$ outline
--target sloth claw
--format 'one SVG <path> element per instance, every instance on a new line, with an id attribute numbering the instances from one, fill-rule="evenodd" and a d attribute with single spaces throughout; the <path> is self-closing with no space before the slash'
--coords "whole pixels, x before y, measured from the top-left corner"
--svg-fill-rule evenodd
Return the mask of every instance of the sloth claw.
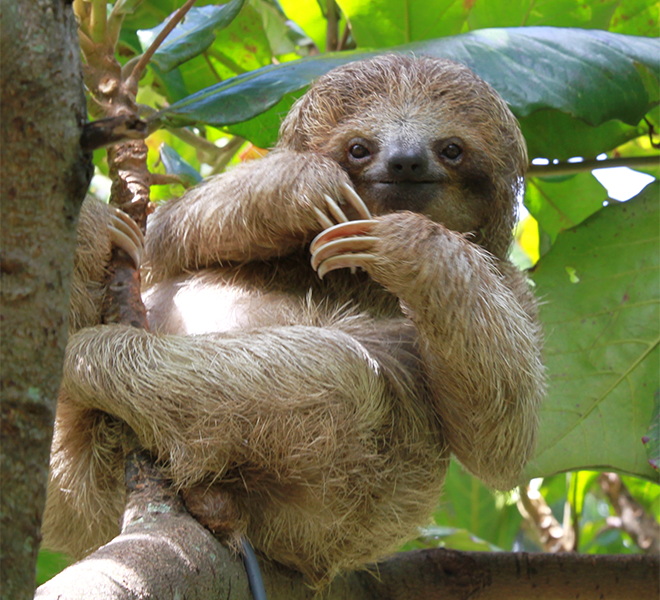
<path id="1" fill-rule="evenodd" d="M 317 272 L 320 279 L 322 279 L 326 273 L 337 269 L 350 267 L 351 269 L 360 268 L 364 269 L 369 264 L 375 262 L 376 257 L 370 254 L 362 253 L 357 254 L 345 254 L 332 256 L 321 263 L 318 268 Z"/>
<path id="2" fill-rule="evenodd" d="M 319 246 L 321 246 L 335 239 L 350 236 L 357 236 L 367 234 L 376 223 L 372 218 L 368 220 L 362 220 L 350 221 L 331 226 L 326 229 L 315 237 L 310 246 L 310 251 L 314 254 Z"/>
<path id="3" fill-rule="evenodd" d="M 358 213 L 363 219 L 371 219 L 372 215 L 366 205 L 361 198 L 353 188 L 353 187 L 345 183 L 341 186 L 344 193 L 344 197 L 348 203 L 352 205 Z"/>
<path id="4" fill-rule="evenodd" d="M 329 195 L 325 194 L 324 196 L 329 210 L 332 215 L 338 223 L 348 222 L 348 220 L 341 208 L 339 206 Z"/>
<path id="5" fill-rule="evenodd" d="M 342 224 L 349 221 L 339 204 L 328 194 L 323 194 L 326 202 L 327 213 L 317 207 L 313 207 L 319 224 L 325 229 L 332 227 L 337 222 Z M 362 219 L 372 219 L 370 211 L 360 197 L 349 184 L 345 183 L 341 185 L 341 189 L 344 200 L 355 210 Z M 335 222 L 331 221 L 333 217 Z"/>
<path id="6" fill-rule="evenodd" d="M 379 238 L 367 235 L 377 221 L 370 219 L 369 220 L 349 221 L 338 224 L 326 229 L 315 238 L 310 247 L 311 255 L 311 264 L 321 279 L 329 271 L 342 268 L 350 268 L 353 273 L 359 268 L 364 268 L 375 260 L 375 256 L 370 254 Z"/>
<path id="7" fill-rule="evenodd" d="M 132 219 L 121 210 L 115 209 L 114 213 L 110 217 L 111 221 L 108 227 L 112 243 L 127 253 L 131 258 L 136 268 L 139 269 L 141 265 L 144 245 L 144 237 L 142 232 Z"/>
<path id="8" fill-rule="evenodd" d="M 344 254 L 349 256 L 357 251 L 370 251 L 379 238 L 368 236 L 356 237 L 336 239 L 328 242 L 316 248 L 312 255 L 311 263 L 313 268 L 317 270 L 322 262 L 336 256 Z"/>

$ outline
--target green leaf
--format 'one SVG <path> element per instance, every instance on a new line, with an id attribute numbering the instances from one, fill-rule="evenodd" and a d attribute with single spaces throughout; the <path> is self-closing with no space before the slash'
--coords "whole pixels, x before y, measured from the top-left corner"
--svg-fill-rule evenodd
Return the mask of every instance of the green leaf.
<path id="1" fill-rule="evenodd" d="M 68 566 L 72 561 L 62 554 L 43 549 L 40 549 L 38 554 L 36 570 L 36 584 L 41 585 L 52 578 Z"/>
<path id="2" fill-rule="evenodd" d="M 653 73 L 656 83 L 660 76 L 660 40 L 620 35 L 602 31 L 543 27 L 517 28 L 480 30 L 458 36 L 409 45 L 410 49 L 436 56 L 446 56 L 465 64 L 487 81 L 500 93 L 518 117 L 524 117 L 538 110 L 552 108 L 581 119 L 594 127 L 612 119 L 617 119 L 635 126 L 654 103 L 658 102 L 657 90 L 637 68 L 642 65 Z"/>
<path id="3" fill-rule="evenodd" d="M 596 471 L 577 471 L 571 474 L 570 487 L 569 485 L 568 497 L 574 512 L 578 515 L 583 514 L 584 503 L 590 488 L 596 482 L 600 472 Z"/>
<path id="4" fill-rule="evenodd" d="M 608 198 L 606 190 L 589 171 L 572 176 L 550 179 L 528 178 L 524 202 L 530 213 L 537 221 L 541 229 L 550 235 L 551 241 L 554 241 L 559 233 L 580 223 L 603 207 L 603 203 Z"/>
<path id="5" fill-rule="evenodd" d="M 495 87 L 520 118 L 539 110 L 553 109 L 596 126 L 613 119 L 636 126 L 652 104 L 658 102 L 656 91 L 660 70 L 660 40 L 610 34 L 606 32 L 547 28 L 515 28 L 486 30 L 391 49 L 452 58 L 466 64 Z M 278 103 L 282 97 L 304 88 L 313 80 L 332 68 L 350 61 L 368 57 L 369 53 L 346 53 L 329 54 L 264 68 L 232 78 L 175 103 L 154 116 L 173 126 L 205 123 L 221 127 L 251 119 Z M 594 131 L 600 141 L 589 146 L 591 154 L 602 151 L 601 143 L 613 148 L 602 136 L 616 145 L 627 137 L 618 124 L 610 131 Z M 279 122 L 272 113 L 262 123 L 263 138 L 275 139 Z M 551 120 L 543 123 L 547 132 L 554 126 Z M 536 146 L 540 156 L 547 156 L 541 144 Z M 564 118 L 563 129 L 571 127 Z M 645 64 L 643 72 L 638 67 Z"/>
<path id="6" fill-rule="evenodd" d="M 162 144 L 160 150 L 160 158 L 168 174 L 175 175 L 180 178 L 187 188 L 202 181 L 201 175 L 170 146 L 166 144 Z"/>
<path id="7" fill-rule="evenodd" d="M 445 483 L 440 507 L 434 516 L 436 524 L 444 526 L 467 530 L 470 534 L 504 549 L 510 549 L 518 532 L 522 517 L 514 504 L 507 503 L 503 494 L 496 495 L 475 477 L 465 472 L 456 461 L 452 459 Z"/>
<path id="8" fill-rule="evenodd" d="M 502 549 L 486 541 L 482 540 L 465 529 L 439 526 L 432 526 L 422 530 L 421 535 L 416 539 L 405 545 L 401 550 L 406 551 L 414 549 L 437 548 L 448 548 L 465 551 L 501 551 Z"/>
<path id="9" fill-rule="evenodd" d="M 368 55 L 361 53 L 347 53 L 328 54 L 314 58 L 305 58 L 276 66 L 266 66 L 256 71 L 243 74 L 205 89 L 182 100 L 156 113 L 150 120 L 158 119 L 162 122 L 175 127 L 202 123 L 219 127 L 245 121 L 263 112 L 280 101 L 284 95 L 301 89 L 309 84 L 312 80 L 333 68 Z"/>
<path id="10" fill-rule="evenodd" d="M 643 126 L 633 127 L 618 120 L 610 120 L 595 128 L 581 120 L 573 118 L 569 115 L 556 110 L 541 110 L 518 120 L 526 141 L 530 158 L 544 158 L 565 161 L 573 157 L 594 158 L 644 134 L 645 130 Z"/>
<path id="11" fill-rule="evenodd" d="M 660 5 L 656 0 L 622 0 L 614 14 L 610 26 L 610 30 L 616 32 L 620 33 L 644 36 L 658 36 Z"/>
<path id="12" fill-rule="evenodd" d="M 659 337 L 657 325 L 660 319 L 659 226 L 660 210 L 657 202 L 660 185 L 656 182 L 646 187 L 640 195 L 626 203 L 607 206 L 574 229 L 561 233 L 552 248 L 539 262 L 533 274 L 538 296 L 542 299 L 541 317 L 546 337 L 544 354 L 549 375 L 549 392 L 541 411 L 540 437 L 535 458 L 526 471 L 530 478 L 575 469 L 613 469 L 654 480 L 658 475 L 649 464 L 642 440 L 653 417 L 654 394 L 659 387 Z M 574 269 L 579 282 L 572 283 L 566 268 Z"/>
<path id="13" fill-rule="evenodd" d="M 621 0 L 495 0 L 487 2 L 476 2 L 470 14 L 468 21 L 471 29 L 490 27 L 519 26 L 544 26 L 592 28 L 607 29 L 612 15 L 619 4 Z"/>
<path id="14" fill-rule="evenodd" d="M 306 34 L 314 41 L 319 51 L 324 52 L 326 48 L 325 44 L 327 28 L 327 22 L 318 2 L 314 1 L 310 2 L 302 2 L 299 0 L 278 0 L 287 16 L 299 26 L 303 29 Z"/>
<path id="15" fill-rule="evenodd" d="M 454 0 L 408 0 L 404 2 L 397 0 L 338 0 L 338 4 L 351 23 L 353 35 L 360 47 L 379 48 L 404 44 L 418 40 L 422 40 L 461 33 L 471 6 L 470 2 L 458 2 Z"/>
<path id="16" fill-rule="evenodd" d="M 167 73 L 179 65 L 197 56 L 206 50 L 213 42 L 215 38 L 214 31 L 227 27 L 234 19 L 244 4 L 245 0 L 232 0 L 228 4 L 217 6 L 211 5 L 191 8 L 184 18 L 174 29 L 155 53 L 151 62 L 157 66 L 163 72 Z M 139 31 L 139 36 L 143 51 L 147 49 L 166 25 L 169 19 L 152 29 Z"/>
<path id="17" fill-rule="evenodd" d="M 645 436 L 642 438 L 647 452 L 649 464 L 657 470 L 660 469 L 660 390 L 655 393 L 655 403 L 653 413 L 653 417 Z"/>

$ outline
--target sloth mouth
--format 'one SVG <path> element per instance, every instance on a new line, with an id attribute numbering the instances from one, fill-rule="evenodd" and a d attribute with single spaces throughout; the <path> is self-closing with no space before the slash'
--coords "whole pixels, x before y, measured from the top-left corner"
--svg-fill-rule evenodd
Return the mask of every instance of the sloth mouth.
<path id="1" fill-rule="evenodd" d="M 372 183 L 373 197 L 376 203 L 382 211 L 387 212 L 401 210 L 410 210 L 414 212 L 421 212 L 429 204 L 436 200 L 443 183 L 435 179 L 426 181 L 380 181 Z"/>
<path id="2" fill-rule="evenodd" d="M 416 181 L 404 180 L 406 181 L 390 181 L 386 180 L 376 182 L 376 185 L 380 185 L 397 186 L 403 188 L 413 187 L 419 185 L 438 185 L 442 183 L 440 180 Z"/>

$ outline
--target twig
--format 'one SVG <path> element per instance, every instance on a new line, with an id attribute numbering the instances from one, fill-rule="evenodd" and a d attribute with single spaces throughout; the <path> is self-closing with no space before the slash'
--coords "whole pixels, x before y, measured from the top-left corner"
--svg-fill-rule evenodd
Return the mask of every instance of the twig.
<path id="1" fill-rule="evenodd" d="M 573 163 L 563 162 L 547 165 L 530 165 L 527 171 L 527 177 L 554 177 L 574 174 L 578 172 L 590 171 L 596 169 L 626 166 L 631 168 L 660 167 L 660 155 L 649 155 L 651 156 L 624 157 L 602 160 L 591 159 L 585 161 Z"/>
<path id="2" fill-rule="evenodd" d="M 552 513 L 550 508 L 541 494 L 537 492 L 532 493 L 528 486 L 520 486 L 519 493 L 518 509 L 532 529 L 545 551 L 552 552 L 570 551 L 574 549 L 573 532 L 570 527 L 562 526 Z"/>
<path id="3" fill-rule="evenodd" d="M 327 0 L 326 5 L 326 14 L 327 23 L 326 36 L 326 50 L 328 52 L 337 50 L 338 46 L 338 23 L 337 6 L 335 0 Z"/>
<path id="4" fill-rule="evenodd" d="M 340 51 L 345 49 L 351 32 L 351 28 L 350 23 L 346 17 L 345 19 L 345 26 L 343 32 L 342 37 L 337 47 L 337 50 Z"/>
<path id="5" fill-rule="evenodd" d="M 626 532 L 643 551 L 649 553 L 660 553 L 660 526 L 654 517 L 648 514 L 644 507 L 635 500 L 619 476 L 614 473 L 602 473 L 599 477 L 599 482 L 618 516 L 618 520 L 608 519 L 608 525 L 616 527 Z"/>
<path id="6" fill-rule="evenodd" d="M 136 93 L 139 80 L 145 68 L 161 44 L 181 20 L 194 4 L 197 0 L 187 0 L 187 2 L 178 10 L 161 31 L 151 45 L 137 63 L 132 72 L 125 82 L 128 88 Z"/>

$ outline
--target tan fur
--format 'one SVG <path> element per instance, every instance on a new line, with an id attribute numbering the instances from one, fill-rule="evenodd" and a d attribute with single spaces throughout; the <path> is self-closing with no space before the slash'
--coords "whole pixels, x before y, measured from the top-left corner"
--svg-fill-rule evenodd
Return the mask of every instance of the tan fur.
<path id="1" fill-rule="evenodd" d="M 397 548 L 427 522 L 439 498 L 451 451 L 467 469 L 496 489 L 514 486 L 534 449 L 538 406 L 545 387 L 535 304 L 523 277 L 505 259 L 526 160 L 524 143 L 514 118 L 494 91 L 464 67 L 442 60 L 386 56 L 341 67 L 323 76 L 295 106 L 283 124 L 279 146 L 265 158 L 209 180 L 158 210 L 148 226 L 147 245 L 149 289 L 145 296 L 153 333 L 117 326 L 89 327 L 95 301 L 73 303 L 74 330 L 68 349 L 54 445 L 45 534 L 46 544 L 79 555 L 107 540 L 122 509 L 122 473 L 116 428 L 104 412 L 126 421 L 185 495 L 191 511 L 208 524 L 224 504 L 217 490 L 231 496 L 240 534 L 246 534 L 261 554 L 306 573 L 313 585 L 324 585 L 341 569 L 357 568 Z M 327 211 L 324 194 L 342 200 L 341 184 L 351 182 L 375 215 L 377 244 L 367 272 L 335 271 L 321 281 L 309 265 L 308 242 L 320 230 L 313 207 Z M 382 185 L 384 158 L 392 148 L 423 148 L 440 184 Z M 104 264 L 107 239 L 98 207 L 89 206 L 96 224 L 81 220 L 81 245 L 105 249 L 103 256 L 79 256 L 84 263 Z M 449 164 L 437 155 L 438 139 L 459 139 L 464 152 L 459 165 Z M 355 138 L 365 139 L 375 152 L 367 164 L 351 164 L 346 145 Z M 99 281 L 90 271 L 79 289 L 95 291 Z"/>

